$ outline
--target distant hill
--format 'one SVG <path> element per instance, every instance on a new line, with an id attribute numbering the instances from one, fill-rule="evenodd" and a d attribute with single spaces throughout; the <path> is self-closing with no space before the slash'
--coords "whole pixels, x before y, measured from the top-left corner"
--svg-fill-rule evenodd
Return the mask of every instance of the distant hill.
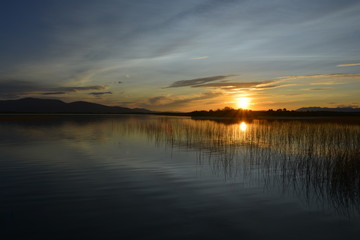
<path id="1" fill-rule="evenodd" d="M 70 103 L 66 103 L 60 100 L 52 99 L 25 98 L 17 100 L 0 100 L 0 113 L 95 113 L 109 113 L 113 114 L 122 113 L 152 113 L 152 111 L 146 109 L 138 108 L 133 109 L 129 108 L 114 106 L 107 106 L 99 104 L 81 101 L 74 102 Z"/>
<path id="2" fill-rule="evenodd" d="M 304 107 L 296 110 L 296 111 L 303 112 L 360 112 L 360 108 L 342 107 L 333 108 L 319 107 Z"/>

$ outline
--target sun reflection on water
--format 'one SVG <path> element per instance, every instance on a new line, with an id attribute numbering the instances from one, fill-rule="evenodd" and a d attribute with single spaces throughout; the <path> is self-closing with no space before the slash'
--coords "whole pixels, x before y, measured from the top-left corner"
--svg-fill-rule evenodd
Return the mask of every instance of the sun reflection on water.
<path id="1" fill-rule="evenodd" d="M 239 124 L 239 129 L 243 132 L 245 132 L 247 129 L 247 124 L 245 122 L 241 122 L 240 126 Z"/>

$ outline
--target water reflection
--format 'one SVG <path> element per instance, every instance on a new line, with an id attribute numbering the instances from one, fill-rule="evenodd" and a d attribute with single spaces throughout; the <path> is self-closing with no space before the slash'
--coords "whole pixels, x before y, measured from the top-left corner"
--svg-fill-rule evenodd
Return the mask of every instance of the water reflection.
<path id="1" fill-rule="evenodd" d="M 293 121 L 255 121 L 249 125 L 245 123 L 230 125 L 224 125 L 209 121 L 193 121 L 189 119 L 164 119 L 145 120 L 138 119 L 127 123 L 123 130 L 130 131 L 137 131 L 146 134 L 148 138 L 160 144 L 168 144 L 178 148 L 195 149 L 199 155 L 199 164 L 206 162 L 210 163 L 215 172 L 222 172 L 226 179 L 242 177 L 255 184 L 261 184 L 269 189 L 281 187 L 281 191 L 296 195 L 310 205 L 320 205 L 325 208 L 330 208 L 341 214 L 348 215 L 359 214 L 360 199 L 360 161 L 359 157 L 360 135 L 360 126 L 332 123 Z"/>
<path id="2" fill-rule="evenodd" d="M 245 122 L 241 122 L 240 126 L 239 124 L 239 129 L 243 132 L 245 132 L 247 128 L 247 124 Z"/>
<path id="3" fill-rule="evenodd" d="M 145 145 L 141 140 L 145 137 L 149 143 L 155 143 L 157 147 L 165 146 L 186 151 L 196 151 L 198 165 L 209 165 L 214 174 L 221 174 L 227 182 L 237 178 L 249 184 L 262 186 L 271 191 L 279 191 L 295 195 L 311 207 L 316 206 L 320 208 L 333 210 L 343 215 L 352 216 L 360 213 L 360 125 L 355 125 L 321 122 L 289 121 L 255 121 L 248 123 L 223 124 L 207 120 L 193 120 L 188 118 L 174 117 L 129 116 L 125 117 L 113 116 L 114 117 L 65 117 L 33 119 L 24 121 L 20 119 L 3 120 L 0 125 L 2 133 L 0 142 L 23 141 L 23 151 L 26 151 L 26 142 L 31 142 L 38 139 L 49 141 L 55 139 L 77 148 L 89 155 L 94 155 L 94 150 L 101 151 L 102 156 L 112 156 L 107 150 L 109 146 L 117 144 L 124 138 L 138 145 L 141 152 L 141 144 Z M 94 143 L 100 149 L 94 149 Z M 52 157 L 45 160 L 56 159 Z"/>

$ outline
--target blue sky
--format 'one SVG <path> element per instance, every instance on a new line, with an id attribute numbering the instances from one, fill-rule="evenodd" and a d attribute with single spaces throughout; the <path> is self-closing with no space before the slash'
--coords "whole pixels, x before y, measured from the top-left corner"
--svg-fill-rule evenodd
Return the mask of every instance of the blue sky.
<path id="1" fill-rule="evenodd" d="M 360 106 L 360 66 L 360 1 L 333 0 L 303 1 L 291 0 L 184 0 L 180 1 L 166 0 L 85 0 L 31 0 L 2 1 L 0 20 L 1 27 L 0 46 L 0 99 L 15 99 L 23 97 L 57 98 L 68 102 L 81 100 L 128 107 L 144 107 L 155 110 L 177 110 L 181 111 L 222 108 L 226 106 L 238 107 L 237 100 L 246 97 L 251 101 L 250 109 L 284 108 L 293 109 L 305 106 L 335 107 L 340 106 Z"/>

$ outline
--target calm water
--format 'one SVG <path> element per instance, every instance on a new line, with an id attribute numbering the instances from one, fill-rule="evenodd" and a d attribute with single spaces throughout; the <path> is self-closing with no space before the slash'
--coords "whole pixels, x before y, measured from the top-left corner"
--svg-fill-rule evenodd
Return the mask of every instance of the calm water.
<path id="1" fill-rule="evenodd" d="M 176 117 L 130 116 L 86 116 L 0 117 L 0 227 L 2 239 L 326 239 L 358 239 L 360 226 L 360 125 L 319 122 L 283 121 L 262 121 L 227 123 Z"/>

